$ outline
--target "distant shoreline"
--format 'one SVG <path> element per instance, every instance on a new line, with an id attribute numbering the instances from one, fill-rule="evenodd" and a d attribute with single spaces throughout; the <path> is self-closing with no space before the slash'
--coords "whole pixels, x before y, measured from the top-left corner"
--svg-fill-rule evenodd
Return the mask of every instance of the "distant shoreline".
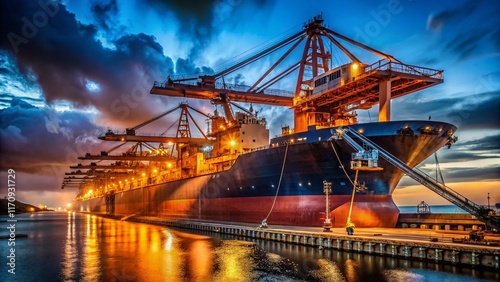
<path id="1" fill-rule="evenodd" d="M 0 215 L 9 215 L 9 203 L 13 204 L 14 206 L 14 213 L 12 214 L 17 214 L 34 212 L 49 211 L 53 211 L 52 209 L 42 208 L 29 204 L 24 203 L 17 200 L 11 203 L 7 199 L 3 198 L 5 199 L 0 199 Z"/>

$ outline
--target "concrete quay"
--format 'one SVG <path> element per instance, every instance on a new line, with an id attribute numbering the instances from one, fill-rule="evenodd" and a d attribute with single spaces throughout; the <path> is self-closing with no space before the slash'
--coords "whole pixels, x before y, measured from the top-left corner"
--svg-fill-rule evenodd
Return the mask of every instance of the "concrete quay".
<path id="1" fill-rule="evenodd" d="M 255 224 L 245 223 L 231 223 L 221 222 L 139 216 L 125 217 L 129 221 L 167 226 L 176 228 L 197 230 L 272 241 L 316 247 L 320 249 L 329 249 L 348 252 L 354 252 L 419 260 L 437 263 L 444 263 L 456 265 L 462 265 L 500 269 L 500 247 L 496 246 L 454 243 L 452 239 L 466 236 L 467 232 L 426 230 L 407 228 L 356 228 L 353 236 L 347 236 L 344 228 L 332 228 L 332 232 L 323 232 L 322 228 L 291 226 L 271 226 L 267 228 L 258 228 Z M 111 217 L 119 220 L 120 216 L 116 215 Z"/>
<path id="2" fill-rule="evenodd" d="M 441 214 L 437 213 L 429 214 L 421 214 L 415 213 L 413 214 L 400 214 L 398 220 L 396 227 L 403 228 L 419 228 L 423 229 L 446 230 L 466 231 L 479 230 L 485 230 L 485 224 L 470 214 Z"/>

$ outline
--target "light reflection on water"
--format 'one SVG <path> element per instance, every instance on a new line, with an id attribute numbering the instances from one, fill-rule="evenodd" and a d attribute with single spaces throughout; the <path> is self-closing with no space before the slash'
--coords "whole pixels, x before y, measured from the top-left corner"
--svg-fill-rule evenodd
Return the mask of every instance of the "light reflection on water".
<path id="1" fill-rule="evenodd" d="M 28 234 L 29 238 L 16 240 L 16 276 L 8 274 L 5 267 L 0 273 L 0 281 L 209 281 L 400 281 L 466 281 L 499 280 L 499 274 L 489 271 L 384 257 L 372 256 L 356 253 L 345 253 L 302 246 L 258 240 L 248 240 L 243 238 L 200 232 L 196 234 L 188 233 L 153 225 L 134 223 L 103 218 L 91 215 L 70 213 L 40 213 L 32 216 L 19 214 L 16 232 Z"/>

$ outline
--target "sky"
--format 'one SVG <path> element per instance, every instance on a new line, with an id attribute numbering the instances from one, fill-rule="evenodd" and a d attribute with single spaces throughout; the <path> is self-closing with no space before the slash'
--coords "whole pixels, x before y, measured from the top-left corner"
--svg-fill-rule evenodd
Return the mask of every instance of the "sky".
<path id="1" fill-rule="evenodd" d="M 1 0 L 0 19 L 0 175 L 2 183 L 7 183 L 7 170 L 14 169 L 16 176 L 16 198 L 21 201 L 62 208 L 76 196 L 77 190 L 60 189 L 65 172 L 78 162 L 77 156 L 109 149 L 115 145 L 99 141 L 96 137 L 108 129 L 119 130 L 138 124 L 178 105 L 181 100 L 148 94 L 155 81 L 165 81 L 168 75 L 178 76 L 224 69 L 249 54 L 300 30 L 307 20 L 320 13 L 330 29 L 391 55 L 405 63 L 443 70 L 445 83 L 392 101 L 392 120 L 431 119 L 452 123 L 457 126 L 458 142 L 449 149 L 443 148 L 437 153 L 441 170 L 448 186 L 479 204 L 486 205 L 489 192 L 491 204 L 500 203 L 500 44 L 500 1 L 422 1 L 402 0 L 374 1 L 370 0 L 352 1 L 187 0 L 183 1 L 167 0 L 41 1 L 15 1 Z M 415 206 L 424 201 L 432 205 L 449 203 L 405 176 L 392 196 L 397 204 Z M 291 109 L 254 105 L 260 116 L 267 119 L 272 136 L 279 134 L 282 125 L 294 125 Z M 261 70 L 270 66 L 275 56 L 227 76 L 225 81 L 250 84 Z M 360 122 L 376 121 L 377 107 L 358 113 Z M 436 166 L 434 157 L 430 157 L 418 167 L 434 176 Z M 189 104 L 208 112 L 214 110 L 208 101 L 189 100 Z M 380 59 L 358 50 L 352 50 L 364 63 L 372 63 Z M 293 77 L 277 85 L 281 89 L 294 88 Z M 0 196 L 7 195 L 7 187 L 3 184 Z M 342 63 L 342 56 L 335 59 Z"/>

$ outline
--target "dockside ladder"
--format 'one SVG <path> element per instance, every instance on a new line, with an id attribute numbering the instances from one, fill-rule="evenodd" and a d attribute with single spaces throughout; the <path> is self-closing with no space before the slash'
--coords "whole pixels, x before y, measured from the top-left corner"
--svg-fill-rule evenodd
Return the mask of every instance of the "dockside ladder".
<path id="1" fill-rule="evenodd" d="M 374 149 L 378 150 L 380 156 L 399 169 L 407 175 L 442 197 L 476 217 L 481 221 L 485 223 L 487 227 L 493 228 L 500 231 L 500 217 L 496 216 L 491 216 L 485 213 L 483 208 L 479 205 L 473 202 L 444 184 L 439 182 L 417 168 L 411 168 L 403 162 L 388 152 L 380 146 L 371 141 L 366 137 L 360 134 L 355 130 L 351 129 L 347 127 L 342 128 L 346 130 L 344 134 L 350 133 L 355 137 L 359 139 Z"/>

